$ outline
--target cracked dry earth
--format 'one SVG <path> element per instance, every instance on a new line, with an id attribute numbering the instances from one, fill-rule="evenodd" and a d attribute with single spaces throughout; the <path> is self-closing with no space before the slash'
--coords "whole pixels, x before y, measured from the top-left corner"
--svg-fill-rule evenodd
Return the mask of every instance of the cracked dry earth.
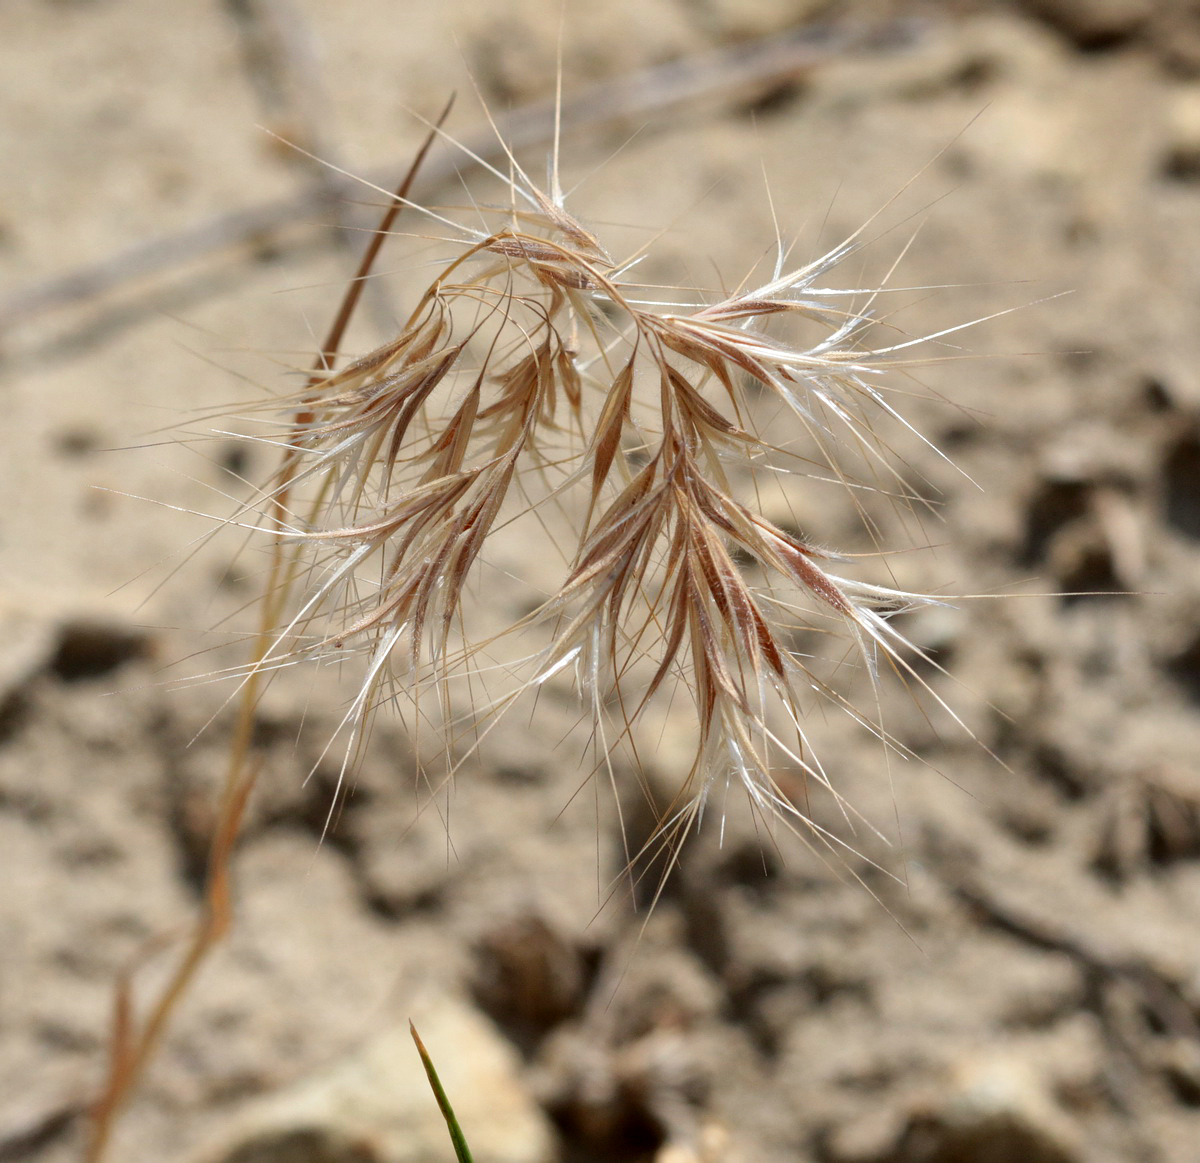
<path id="1" fill-rule="evenodd" d="M 568 134 L 563 156 L 584 220 L 664 229 L 649 270 L 661 282 L 739 280 L 775 243 L 764 170 L 783 230 L 804 253 L 845 235 L 898 193 L 848 282 L 884 271 L 920 222 L 899 281 L 942 289 L 911 296 L 903 325 L 925 331 L 1016 307 L 966 335 L 967 350 L 926 369 L 905 413 L 958 468 L 916 442 L 896 446 L 939 516 L 894 568 L 908 587 L 999 596 L 926 612 L 905 627 L 951 675 L 925 675 L 979 739 L 887 691 L 886 722 L 925 765 L 892 761 L 843 715 L 814 720 L 813 734 L 843 793 L 883 835 L 860 829 L 844 862 L 824 860 L 787 835 L 765 836 L 732 802 L 724 833 L 708 820 L 650 911 L 653 879 L 605 898 L 625 852 L 611 793 L 590 783 L 577 703 L 564 687 L 501 724 L 429 811 L 413 774 L 429 744 L 384 714 L 333 827 L 326 829 L 337 766 L 321 752 L 347 695 L 335 672 L 284 675 L 261 706 L 254 741 L 264 772 L 236 860 L 237 926 L 197 983 L 119 1133 L 113 1159 L 207 1163 L 374 1163 L 451 1157 L 406 1036 L 409 1016 L 422 1028 L 481 1160 L 811 1160 L 823 1163 L 1186 1163 L 1200 1157 L 1200 109 L 1200 23 L 1191 4 L 1087 0 L 932 5 L 652 0 L 585 7 L 566 0 L 564 90 L 832 20 L 892 29 L 796 73 Z M 202 676 L 238 660 L 237 612 L 252 600 L 263 557 L 184 511 L 223 514 L 271 469 L 269 451 L 210 436 L 212 409 L 270 388 L 310 349 L 352 264 L 328 205 L 75 302 L 9 319 L 0 342 L 0 386 L 6 405 L 0 531 L 0 1161 L 77 1159 L 87 1102 L 100 1080 L 115 979 L 158 941 L 136 982 L 147 997 L 196 906 L 228 735 L 227 687 Z M 149 0 L 9 0 L 4 17 L 0 263 L 6 295 L 247 206 L 285 197 L 319 173 L 255 128 L 262 123 L 359 173 L 404 160 L 423 132 L 404 108 L 433 111 L 469 72 L 497 109 L 552 95 L 558 6 L 244 0 L 164 7 Z M 847 500 L 797 479 L 763 502 L 840 549 L 870 549 Z M 418 264 L 398 239 L 350 347 L 378 343 Z M 642 750 L 648 784 L 667 799 L 695 725 L 668 717 Z M 625 759 L 616 761 L 627 842 L 635 848 L 653 829 Z M 912 544 L 897 513 L 878 516 L 886 544 Z M 463 191 L 450 177 L 421 196 L 454 204 Z M 470 133 L 482 115 L 463 99 L 451 128 Z M 502 611 L 521 591 L 501 580 L 486 596 Z M 504 570 L 538 572 L 515 545 Z"/>

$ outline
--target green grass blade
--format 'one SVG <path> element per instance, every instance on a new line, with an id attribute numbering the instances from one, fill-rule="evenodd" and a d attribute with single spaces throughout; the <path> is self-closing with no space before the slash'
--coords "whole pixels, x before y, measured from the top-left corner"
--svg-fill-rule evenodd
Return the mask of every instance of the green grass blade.
<path id="1" fill-rule="evenodd" d="M 430 1084 L 447 1125 L 456 1154 L 459 1163 L 473 1163 L 473 1158 L 462 1130 L 436 1071 L 433 1062 L 414 1025 L 410 1020 L 410 1030 Z"/>

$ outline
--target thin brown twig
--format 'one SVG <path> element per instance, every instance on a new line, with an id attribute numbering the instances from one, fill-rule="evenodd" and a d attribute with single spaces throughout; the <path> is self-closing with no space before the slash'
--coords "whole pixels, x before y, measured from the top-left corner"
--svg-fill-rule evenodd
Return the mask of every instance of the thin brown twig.
<path id="1" fill-rule="evenodd" d="M 320 57 L 311 29 L 294 0 L 225 0 L 224 8 L 233 21 L 241 43 L 245 70 L 272 128 L 317 156 L 338 164 L 343 161 L 331 127 L 332 120 L 327 87 L 322 83 Z M 303 154 L 295 156 L 297 166 L 311 169 L 313 165 Z"/>
<path id="2" fill-rule="evenodd" d="M 345 152 L 334 133 L 328 91 L 322 80 L 321 64 L 312 32 L 294 0 L 226 0 L 225 6 L 236 27 L 242 43 L 245 69 L 261 105 L 267 126 L 283 140 L 297 147 L 288 153 L 298 172 L 310 174 L 316 185 L 325 190 L 325 201 L 334 216 L 337 239 L 344 249 L 357 251 L 364 226 L 370 225 L 361 208 L 344 197 Z M 371 283 L 371 310 L 377 324 L 386 329 L 395 313 L 382 282 Z"/>
<path id="3" fill-rule="evenodd" d="M 561 127 L 573 129 L 664 111 L 699 99 L 782 85 L 824 62 L 848 52 L 892 49 L 912 42 L 915 26 L 910 22 L 892 22 L 879 27 L 811 26 L 711 53 L 677 60 L 592 86 L 561 104 Z M 320 177 L 291 196 L 220 215 L 176 233 L 136 245 L 112 257 L 29 286 L 0 301 L 0 333 L 49 312 L 103 296 L 125 285 L 225 251 L 270 240 L 283 229 L 334 211 L 339 200 L 355 191 L 357 183 L 335 175 Z M 462 139 L 467 150 L 435 156 L 422 173 L 426 185 L 437 186 L 463 167 L 468 151 L 487 161 L 502 156 L 501 139 L 513 150 L 549 141 L 555 122 L 554 101 L 537 100 L 496 118 L 496 130 L 484 128 Z M 366 175 L 376 186 L 395 186 L 397 167 Z"/>

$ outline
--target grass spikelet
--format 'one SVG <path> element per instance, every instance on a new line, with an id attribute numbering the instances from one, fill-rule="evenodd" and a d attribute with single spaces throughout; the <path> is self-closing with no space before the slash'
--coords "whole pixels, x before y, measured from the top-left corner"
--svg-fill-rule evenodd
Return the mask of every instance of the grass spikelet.
<path id="1" fill-rule="evenodd" d="M 432 225 L 444 255 L 393 339 L 335 370 L 330 357 L 291 403 L 292 421 L 268 437 L 286 448 L 282 469 L 258 499 L 265 528 L 278 541 L 270 620 L 249 677 L 286 665 L 353 660 L 361 678 L 343 722 L 344 778 L 379 706 L 406 701 L 444 739 L 452 772 L 454 739 L 561 674 L 572 674 L 593 718 L 600 766 L 618 743 L 631 738 L 654 699 L 687 691 L 698 723 L 695 752 L 653 843 L 674 846 L 700 819 L 713 788 L 739 781 L 756 811 L 827 847 L 839 844 L 774 778 L 784 764 L 850 814 L 806 738 L 805 722 L 815 701 L 828 701 L 870 725 L 795 645 L 797 629 L 819 629 L 845 638 L 875 682 L 882 661 L 911 686 L 926 686 L 913 665 L 918 653 L 892 623 L 893 615 L 935 599 L 853 580 L 834 571 L 839 556 L 773 524 L 748 501 L 758 478 L 780 472 L 782 443 L 806 444 L 808 471 L 859 489 L 906 494 L 879 426 L 905 423 L 889 398 L 889 380 L 924 340 L 890 332 L 874 311 L 883 288 L 848 293 L 821 284 L 858 245 L 856 237 L 791 270 L 781 258 L 768 281 L 718 297 L 672 288 L 669 300 L 631 275 L 637 258 L 618 260 L 566 209 L 555 174 L 549 196 L 510 158 L 508 206 L 455 215 L 397 200 Z M 490 545 L 509 528 L 534 529 L 548 512 L 564 517 L 541 541 L 562 560 L 558 583 L 501 632 L 475 629 Z M 783 440 L 761 422 L 764 399 L 789 414 L 795 431 Z"/>

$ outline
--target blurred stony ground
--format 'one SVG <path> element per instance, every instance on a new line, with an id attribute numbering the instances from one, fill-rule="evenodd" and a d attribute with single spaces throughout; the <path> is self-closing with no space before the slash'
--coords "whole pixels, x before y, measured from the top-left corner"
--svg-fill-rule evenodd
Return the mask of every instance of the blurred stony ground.
<path id="1" fill-rule="evenodd" d="M 346 697 L 333 672 L 285 676 L 261 708 L 256 742 L 265 774 L 237 860 L 237 929 L 198 982 L 121 1130 L 114 1160 L 215 1163 L 388 1163 L 450 1156 L 406 1036 L 409 1016 L 424 1032 L 481 1160 L 818 1160 L 822 1163 L 1187 1163 L 1200 1143 L 1200 57 L 1200 4 L 1156 0 L 834 4 L 793 0 L 565 0 L 564 91 L 568 98 L 596 82 L 815 26 L 850 30 L 854 41 L 802 71 L 569 133 L 563 151 L 578 213 L 628 241 L 662 229 L 646 280 L 735 283 L 775 245 L 771 203 L 797 254 L 815 254 L 885 207 L 844 284 L 882 273 L 919 226 L 896 280 L 917 288 L 902 317 L 917 332 L 1004 310 L 915 379 L 906 414 L 958 467 L 897 432 L 897 451 L 940 515 L 923 534 L 933 548 L 894 559 L 905 585 L 974 595 L 905 627 L 954 677 L 925 676 L 978 737 L 888 691 L 887 724 L 928 766 L 891 760 L 847 719 L 815 717 L 812 730 L 844 794 L 882 834 L 860 828 L 844 861 L 759 828 L 733 805 L 723 833 L 709 820 L 650 911 L 654 880 L 608 892 L 625 859 L 606 781 L 575 795 L 591 766 L 566 689 L 503 724 L 428 811 L 413 773 L 425 743 L 384 715 L 333 829 L 323 839 L 337 765 L 320 754 Z M 402 165 L 451 88 L 461 93 L 450 127 L 469 136 L 484 124 L 471 85 L 498 111 L 553 95 L 560 6 L 531 0 L 434 5 L 372 0 L 6 0 L 0 78 L 0 387 L 6 407 L 0 489 L 0 1161 L 76 1159 L 104 1060 L 115 979 L 194 915 L 227 737 L 226 687 L 202 676 L 239 660 L 237 611 L 252 601 L 261 556 L 186 511 L 225 515 L 270 468 L 270 453 L 212 433 L 216 408 L 272 390 L 308 356 L 354 259 L 326 201 L 153 271 L 138 263 L 110 288 L 39 308 L 31 287 L 309 186 L 325 173 L 263 131 L 264 126 L 357 173 Z M 798 479 L 764 502 L 834 547 L 869 549 L 847 499 Z M 425 252 L 398 241 L 350 346 L 365 349 L 382 336 Z M 667 798 L 695 725 L 668 717 L 643 752 L 649 786 Z M 620 757 L 627 840 L 635 849 L 654 826 Z M 153 989 L 173 945 L 142 966 L 138 997 Z M 464 202 L 458 178 L 444 178 L 426 199 Z M 898 514 L 883 513 L 882 536 L 913 543 Z"/>

